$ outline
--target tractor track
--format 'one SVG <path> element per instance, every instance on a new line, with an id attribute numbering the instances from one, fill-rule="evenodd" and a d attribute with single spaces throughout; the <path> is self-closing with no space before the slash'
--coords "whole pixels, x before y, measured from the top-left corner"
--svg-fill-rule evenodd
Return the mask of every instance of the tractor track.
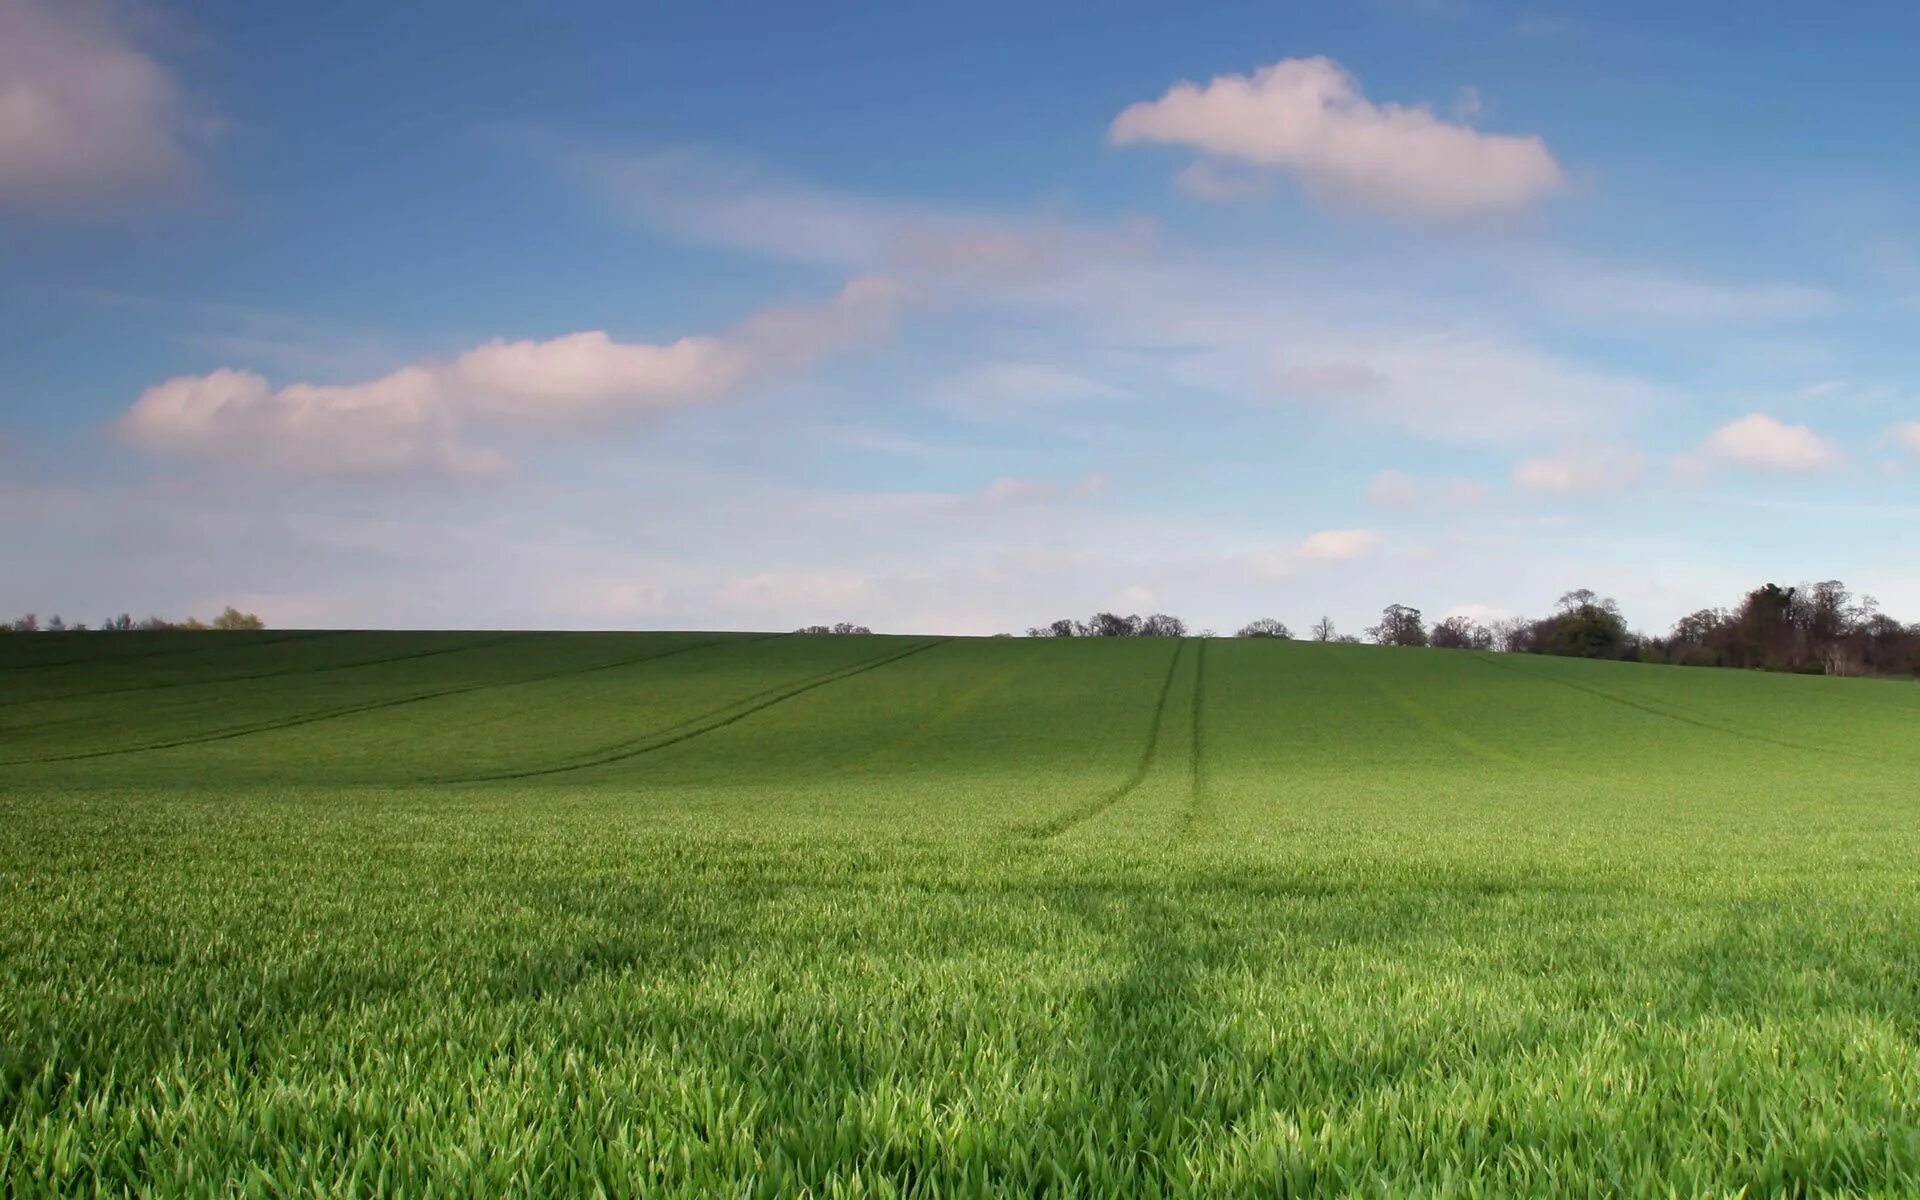
<path id="1" fill-rule="evenodd" d="M 498 782 L 555 775 L 625 761 L 670 747 L 727 727 L 774 706 L 814 690 L 861 675 L 953 641 L 950 637 L 923 642 L 910 648 L 811 677 L 799 683 L 766 690 L 657 731 L 624 746 L 587 757 L 535 768 L 441 780 L 445 783 L 475 783 Z"/>
<path id="2" fill-rule="evenodd" d="M 1120 785 L 1097 797 L 1091 802 L 1069 810 L 1051 820 L 1027 828 L 1028 835 L 1037 840 L 1050 840 L 1103 813 L 1137 789 L 1146 778 L 1158 754 L 1162 738 L 1167 703 L 1187 639 L 1182 638 L 1177 644 L 1158 693 L 1145 746 L 1132 772 Z"/>
<path id="3" fill-rule="evenodd" d="M 122 747 L 60 755 L 39 756 L 0 761 L 0 766 L 18 766 L 87 760 L 224 741 L 260 733 L 296 728 L 329 720 L 502 687 L 541 682 L 641 664 L 715 646 L 789 636 L 781 633 L 752 638 L 722 638 L 581 668 L 574 668 L 512 679 L 474 683 L 270 720 L 191 736 Z"/>

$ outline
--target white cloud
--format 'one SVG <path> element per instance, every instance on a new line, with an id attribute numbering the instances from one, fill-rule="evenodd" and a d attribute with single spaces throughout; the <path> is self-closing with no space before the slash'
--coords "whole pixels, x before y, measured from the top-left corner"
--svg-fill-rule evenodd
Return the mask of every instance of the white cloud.
<path id="1" fill-rule="evenodd" d="M 622 343 L 597 330 L 541 341 L 489 342 L 445 363 L 416 363 L 364 383 L 341 385 L 292 384 L 275 389 L 258 373 L 228 368 L 169 380 L 144 391 L 118 423 L 118 431 L 135 443 L 156 451 L 240 459 L 319 472 L 360 473 L 422 467 L 471 472 L 497 468 L 499 456 L 462 440 L 477 421 L 555 424 L 655 412 L 724 398 L 760 377 L 797 368 L 887 327 L 899 292 L 885 280 L 861 279 L 820 305 L 767 310 L 722 336 L 685 337 L 669 344 Z"/>
<path id="2" fill-rule="evenodd" d="M 1319 531 L 1305 539 L 1296 550 L 1296 556 L 1302 559 L 1335 560 L 1355 559 L 1369 555 L 1379 544 L 1382 538 L 1373 531 L 1365 529 Z"/>
<path id="3" fill-rule="evenodd" d="M 274 391 L 265 378 L 251 371 L 223 368 L 203 376 L 178 377 L 146 389 L 119 422 L 119 432 L 137 444 L 161 452 L 250 458 L 270 466 L 351 474 L 381 472 L 422 465 L 458 472 L 483 472 L 499 464 L 487 451 L 463 445 L 456 439 L 456 419 L 435 371 L 412 365 L 356 386 L 293 384 Z"/>
<path id="4" fill-rule="evenodd" d="M 1425 107 L 1372 103 L 1361 93 L 1354 77 L 1330 58 L 1292 58 L 1261 68 L 1251 76 L 1223 75 L 1206 84 L 1178 83 L 1159 99 L 1132 104 L 1112 121 L 1108 135 L 1116 145 L 1147 141 L 1187 145 L 1211 155 L 1295 172 L 1313 192 L 1396 216 L 1457 217 L 1522 210 L 1565 184 L 1561 169 L 1539 137 L 1492 134 L 1437 117 Z"/>
<path id="5" fill-rule="evenodd" d="M 541 341 L 493 341 L 461 354 L 452 365 L 456 382 L 472 389 L 481 406 L 528 417 L 563 420 L 615 404 L 641 408 L 662 407 L 724 392 L 738 384 L 744 368 L 743 356 L 721 338 L 690 336 L 665 345 L 619 343 L 601 331 L 588 331 Z"/>
<path id="6" fill-rule="evenodd" d="M 1617 491 L 1630 486 L 1640 478 L 1646 466 L 1643 454 L 1622 447 L 1599 446 L 1588 448 L 1574 448 L 1554 456 L 1524 460 L 1515 466 L 1512 477 L 1515 485 L 1523 490 L 1556 493 L 1579 493 Z"/>
<path id="7" fill-rule="evenodd" d="M 1413 479 L 1397 469 L 1387 468 L 1375 475 L 1368 485 L 1367 495 L 1370 502 L 1380 507 L 1395 508 L 1411 507 L 1419 499 L 1419 490 Z"/>
<path id="8" fill-rule="evenodd" d="M 1767 414 L 1753 413 L 1729 422 L 1713 432 L 1702 445 L 1701 454 L 1713 460 L 1788 472 L 1808 472 L 1834 468 L 1843 458 L 1837 447 L 1805 426 L 1787 424 Z"/>
<path id="9" fill-rule="evenodd" d="M 153 190 L 180 180 L 190 170 L 187 143 L 197 125 L 168 70 L 132 42 L 122 20 L 123 10 L 102 0 L 0 0 L 0 208 L 51 209 Z"/>

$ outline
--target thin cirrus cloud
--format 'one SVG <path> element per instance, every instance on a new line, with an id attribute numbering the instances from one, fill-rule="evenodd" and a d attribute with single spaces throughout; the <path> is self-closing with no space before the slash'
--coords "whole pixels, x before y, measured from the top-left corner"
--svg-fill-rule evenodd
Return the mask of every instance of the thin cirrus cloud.
<path id="1" fill-rule="evenodd" d="M 0 0 L 0 210 L 57 211 L 133 196 L 148 197 L 189 177 L 192 167 L 191 144 L 209 130 L 210 121 L 192 109 L 170 71 L 136 44 L 126 28 L 127 8 L 99 0 Z"/>
<path id="2" fill-rule="evenodd" d="M 1839 465 L 1844 457 L 1835 445 L 1806 426 L 1786 423 L 1768 414 L 1752 413 L 1726 423 L 1710 434 L 1701 447 L 1699 455 L 1706 460 L 1790 473 L 1806 473 L 1830 469 Z"/>
<path id="3" fill-rule="evenodd" d="M 491 425 L 571 426 L 713 402 L 876 336 L 889 327 L 902 294 L 896 284 L 883 278 L 861 278 L 824 303 L 765 310 L 725 334 L 687 337 L 665 344 L 620 342 L 597 330 L 540 341 L 492 341 L 448 361 L 415 363 L 363 383 L 340 385 L 289 384 L 275 389 L 257 372 L 230 368 L 167 380 L 144 391 L 116 425 L 123 438 L 150 451 L 242 461 L 322 473 L 364 474 L 423 468 L 470 474 L 498 469 L 500 456 L 467 436 Z"/>
<path id="4" fill-rule="evenodd" d="M 1110 123 L 1109 139 L 1119 146 L 1149 141 L 1190 147 L 1214 158 L 1292 172 L 1314 194 L 1397 217 L 1459 218 L 1518 212 L 1565 186 L 1565 174 L 1540 137 L 1489 133 L 1437 116 L 1426 107 L 1372 102 L 1347 70 L 1329 57 L 1289 58 L 1244 75 L 1221 75 L 1205 84 L 1179 82 L 1158 99 L 1131 104 Z"/>
<path id="5" fill-rule="evenodd" d="M 1564 436 L 1593 427 L 1596 421 L 1620 421 L 1665 399 L 1662 390 L 1648 383 L 1584 366 L 1495 334 L 1467 331 L 1375 336 L 1343 346 L 1319 345 L 1317 357 L 1291 357 L 1268 376 L 1267 394 L 1289 405 L 1318 407 L 1345 416 L 1398 427 L 1436 441 L 1461 444 L 1523 443 L 1540 436 Z"/>
<path id="6" fill-rule="evenodd" d="M 554 164 L 618 212 L 643 225 L 698 244 L 745 252 L 777 260 L 908 279 L 921 286 L 955 287 L 1041 280 L 1085 262 L 1130 258 L 1144 253 L 1155 241 L 1155 229 L 1145 221 L 1124 222 L 1109 228 L 1086 228 L 1045 217 L 1025 220 L 927 203 L 832 190 L 781 176 L 740 157 L 709 149 L 683 148 L 634 153 L 560 145 L 543 136 L 521 138 L 537 158 Z"/>

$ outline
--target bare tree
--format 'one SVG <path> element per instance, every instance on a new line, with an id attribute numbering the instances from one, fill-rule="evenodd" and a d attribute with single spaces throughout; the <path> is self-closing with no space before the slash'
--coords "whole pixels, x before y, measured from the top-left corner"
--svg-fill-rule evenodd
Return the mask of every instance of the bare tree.
<path id="1" fill-rule="evenodd" d="M 1187 628 L 1183 620 L 1172 615 L 1156 613 L 1148 617 L 1136 626 L 1136 636 L 1149 637 L 1186 637 Z"/>
<path id="2" fill-rule="evenodd" d="M 1127 637 L 1138 636 L 1141 626 L 1141 619 L 1136 615 L 1123 616 L 1109 612 L 1098 612 L 1080 626 L 1079 635 L 1085 637 Z"/>
<path id="3" fill-rule="evenodd" d="M 1327 643 L 1336 641 L 1339 637 L 1334 624 L 1329 617 L 1323 615 L 1311 629 L 1310 634 L 1313 641 Z"/>
<path id="4" fill-rule="evenodd" d="M 1456 615 L 1435 623 L 1432 629 L 1429 641 L 1432 647 L 1450 649 L 1489 650 L 1493 648 L 1494 638 L 1491 632 L 1465 616 Z"/>
<path id="5" fill-rule="evenodd" d="M 1261 618 L 1250 622 L 1239 630 L 1235 636 L 1243 638 L 1259 638 L 1292 639 L 1291 630 L 1281 621 L 1271 618 Z"/>
<path id="6" fill-rule="evenodd" d="M 1525 617 L 1514 616 L 1497 620 L 1489 627 L 1494 649 L 1502 652 L 1519 653 L 1525 651 L 1528 635 L 1534 623 Z"/>

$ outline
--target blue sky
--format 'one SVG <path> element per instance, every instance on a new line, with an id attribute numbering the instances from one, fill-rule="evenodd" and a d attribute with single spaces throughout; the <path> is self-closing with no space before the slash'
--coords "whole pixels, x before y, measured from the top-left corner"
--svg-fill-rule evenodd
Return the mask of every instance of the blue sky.
<path id="1" fill-rule="evenodd" d="M 238 602 L 279 625 L 781 628 L 846 618 L 897 631 L 997 632 L 1101 608 L 1169 611 L 1226 631 L 1258 615 L 1358 628 L 1389 602 L 1484 616 L 1544 611 L 1562 590 L 1592 586 L 1652 631 L 1765 580 L 1840 579 L 1920 618 L 1920 408 L 1912 331 L 1920 313 L 1920 160 L 1913 155 L 1920 9 L 1858 4 L 1841 21 L 1795 5 L 1513 5 L 1471 0 L 1383 0 L 1347 4 L 846 6 L 460 3 L 265 5 L 228 0 L 0 0 L 0 608 L 92 620 L 122 609 L 183 615 Z"/>

